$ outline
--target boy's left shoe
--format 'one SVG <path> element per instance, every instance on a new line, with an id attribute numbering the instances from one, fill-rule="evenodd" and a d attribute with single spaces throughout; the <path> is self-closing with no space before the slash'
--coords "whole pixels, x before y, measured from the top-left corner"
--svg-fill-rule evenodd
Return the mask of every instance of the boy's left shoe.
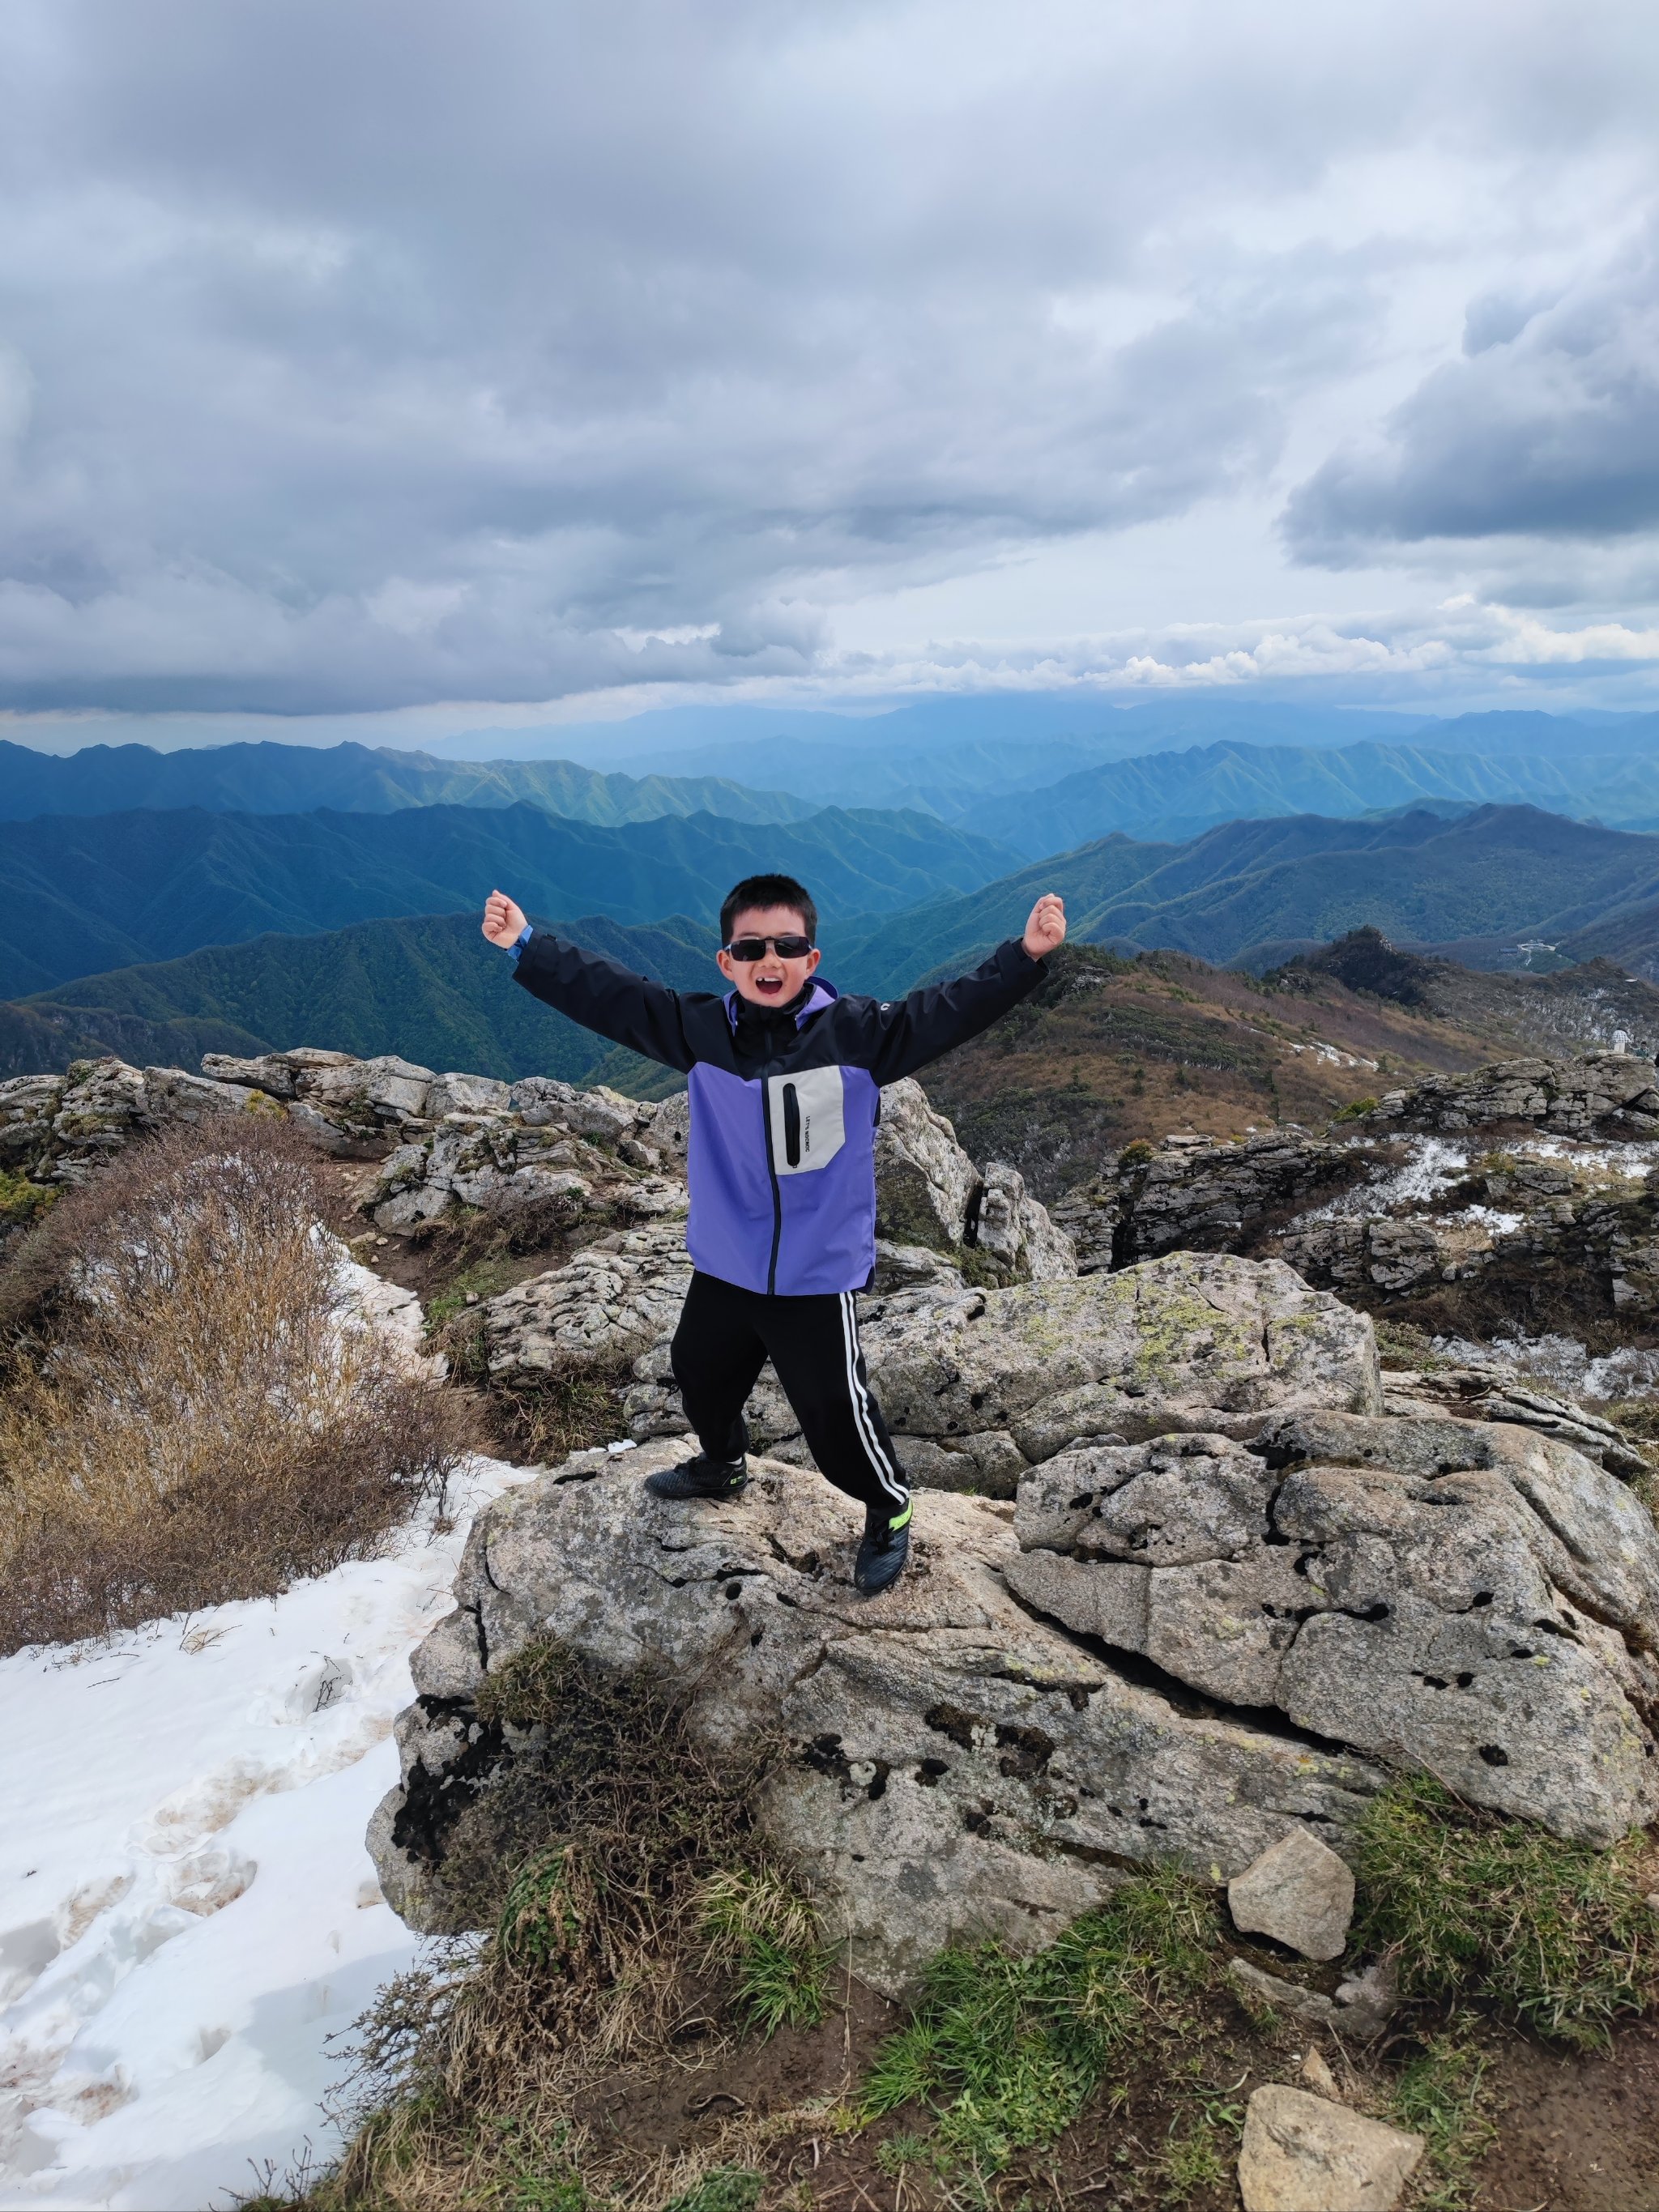
<path id="1" fill-rule="evenodd" d="M 866 1530 L 857 1554 L 854 1574 L 854 1585 L 862 1595 L 873 1595 L 888 1589 L 896 1581 L 907 1563 L 913 1505 L 908 1500 L 900 1513 L 890 1519 L 867 1515 Z"/>

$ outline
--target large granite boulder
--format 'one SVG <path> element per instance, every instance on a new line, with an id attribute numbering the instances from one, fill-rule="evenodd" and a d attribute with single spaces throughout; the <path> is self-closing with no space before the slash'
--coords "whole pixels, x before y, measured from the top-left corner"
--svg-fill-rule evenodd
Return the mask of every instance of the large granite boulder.
<path id="1" fill-rule="evenodd" d="M 664 1505 L 641 1489 L 641 1476 L 689 1449 L 672 1441 L 617 1456 L 592 1452 L 497 1500 L 475 1525 L 456 1587 L 458 1610 L 436 1627 L 413 1660 L 418 1701 L 398 1723 L 403 1779 L 374 1818 L 369 1842 L 386 1896 L 414 1926 L 447 1925 L 438 1869 L 454 1815 L 515 1753 L 479 1723 L 473 1703 L 481 1680 L 536 1639 L 551 1638 L 607 1670 L 650 1664 L 687 1691 L 691 1725 L 711 1747 L 748 1754 L 760 1739 L 779 1747 L 760 1809 L 764 1829 L 817 1889 L 830 1928 L 848 1932 L 854 1970 L 879 1990 L 899 1995 L 945 1942 L 990 1934 L 1024 1949 L 1046 1941 L 1111 1890 L 1126 1863 L 1170 1858 L 1204 1874 L 1236 1875 L 1304 1822 L 1340 1850 L 1380 1778 L 1370 1765 L 1240 1719 L 1199 1717 L 1118 1674 L 1108 1661 L 1011 1596 L 1003 1575 L 1019 1553 L 1007 1508 L 982 1499 L 925 1492 L 918 1498 L 912 1567 L 893 1591 L 866 1601 L 849 1583 L 861 1512 L 814 1475 L 763 1460 L 739 1503 Z"/>
<path id="2" fill-rule="evenodd" d="M 1626 1486 L 1569 1446 L 1522 1427 L 1447 1419 L 1381 1419 L 1328 1410 L 1276 1415 L 1245 1449 L 1219 1433 L 1074 1449 L 1052 1459 L 1022 1482 L 1015 1522 L 1022 1555 L 1006 1569 L 1011 1589 L 1070 1629 L 1149 1658 L 1171 1675 L 1232 1706 L 1277 1710 L 1297 1726 L 1406 1765 L 1427 1768 L 1471 1802 L 1540 1821 L 1556 1832 L 1606 1844 L 1659 1812 L 1659 1762 L 1650 1727 L 1659 1706 L 1659 1531 Z"/>
<path id="3" fill-rule="evenodd" d="M 981 1176 L 972 1159 L 957 1142 L 951 1122 L 931 1107 L 921 1085 L 908 1078 L 884 1090 L 875 1146 L 878 1192 L 878 1235 L 897 1244 L 928 1246 L 950 1255 L 961 1249 L 977 1208 Z"/>
<path id="4" fill-rule="evenodd" d="M 1380 1385 L 1370 1323 L 1325 1293 L 1312 1291 L 1283 1264 L 1180 1254 L 1119 1273 L 981 1290 L 944 1266 L 860 1303 L 860 1335 L 871 1377 L 913 1482 L 1011 1498 L 1024 1471 L 1085 1437 L 1134 1437 L 1188 1427 L 1251 1433 L 1267 1408 L 1304 1405 L 1380 1413 Z M 631 1434 L 641 1438 L 684 1430 L 665 1340 L 637 1359 L 624 1407 Z M 747 1413 L 757 1446 L 810 1465 L 793 1415 L 768 1370 Z"/>
<path id="5" fill-rule="evenodd" d="M 692 1448 L 679 1436 L 581 1455 L 496 1503 L 474 1528 L 450 1615 L 415 1657 L 416 1703 L 398 1724 L 403 1779 L 376 1814 L 369 1839 L 387 1896 L 418 1927 L 449 1925 L 441 1867 L 456 1818 L 536 1745 L 479 1717 L 478 1684 L 532 1642 L 550 1638 L 605 1670 L 650 1665 L 685 1690 L 691 1725 L 716 1750 L 778 1749 L 759 1807 L 765 1832 L 816 1888 L 866 1980 L 899 1994 L 941 1944 L 981 1935 L 1039 1945 L 1108 1892 L 1127 1863 L 1165 1858 L 1224 1881 L 1265 1863 L 1352 1856 L 1355 1821 L 1391 1767 L 1429 1767 L 1471 1801 L 1603 1844 L 1659 1811 L 1652 1717 L 1659 1702 L 1659 1534 L 1631 1492 L 1559 1437 L 1506 1422 L 1383 1417 L 1370 1324 L 1276 1264 L 1178 1254 L 1109 1276 L 976 1290 L 934 1251 L 887 1247 L 866 1334 L 874 1373 L 906 1454 L 1018 1486 L 1017 1504 L 920 1486 L 912 1568 L 890 1593 L 863 1601 L 849 1584 L 860 1510 L 797 1463 L 761 1456 L 741 1501 L 665 1505 L 641 1480 Z M 631 1232 L 561 1272 L 560 1307 L 529 1285 L 487 1316 L 492 1353 L 519 1374 L 608 1372 L 635 1358 L 635 1414 L 669 1404 L 659 1371 L 687 1263 L 668 1225 Z"/>

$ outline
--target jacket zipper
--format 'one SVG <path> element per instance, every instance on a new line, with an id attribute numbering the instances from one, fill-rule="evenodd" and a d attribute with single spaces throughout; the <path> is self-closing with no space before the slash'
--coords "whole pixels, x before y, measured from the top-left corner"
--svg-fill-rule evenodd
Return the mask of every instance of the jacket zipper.
<path id="1" fill-rule="evenodd" d="M 769 1176 L 771 1184 L 774 1213 L 774 1226 L 767 1280 L 767 1295 L 775 1295 L 775 1280 L 781 1245 L 782 1215 L 781 1182 L 776 1171 L 770 1109 L 769 1085 L 772 1078 L 769 1069 L 761 1079 L 763 1123 Z"/>
<path id="2" fill-rule="evenodd" d="M 770 1084 L 784 1056 L 774 1052 L 763 1062 L 759 1073 L 767 1164 L 773 1199 L 774 1224 L 767 1278 L 767 1296 L 775 1295 L 775 1283 L 782 1231 L 782 1211 L 781 1182 L 776 1171 L 770 1107 Z M 798 1105 L 793 1097 L 793 1085 L 790 1085 L 786 1094 L 786 1117 L 789 1104 Z"/>

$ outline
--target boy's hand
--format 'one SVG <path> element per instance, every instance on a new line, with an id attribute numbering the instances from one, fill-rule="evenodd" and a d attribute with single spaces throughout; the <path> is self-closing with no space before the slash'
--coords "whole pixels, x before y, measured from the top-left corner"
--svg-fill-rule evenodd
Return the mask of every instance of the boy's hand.
<path id="1" fill-rule="evenodd" d="M 1027 922 L 1023 940 L 1024 947 L 1032 959 L 1041 959 L 1055 950 L 1065 939 L 1066 928 L 1063 902 L 1058 895 L 1048 894 L 1039 898 Z"/>
<path id="2" fill-rule="evenodd" d="M 501 948 L 511 948 L 526 926 L 526 917 L 520 907 L 500 890 L 493 890 L 486 902 L 482 926 L 483 933 L 490 942 Z"/>

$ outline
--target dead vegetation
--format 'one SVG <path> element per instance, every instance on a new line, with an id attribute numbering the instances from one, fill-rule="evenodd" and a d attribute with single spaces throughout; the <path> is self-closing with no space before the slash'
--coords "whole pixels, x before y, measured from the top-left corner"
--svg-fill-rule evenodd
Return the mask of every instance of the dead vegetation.
<path id="1" fill-rule="evenodd" d="M 830 1962 L 811 1906 L 762 1845 L 753 1815 L 766 1754 L 736 1767 L 714 1760 L 690 1739 L 672 1689 L 649 1671 L 607 1678 L 553 1644 L 530 1647 L 489 1681 L 478 1717 L 524 1750 L 462 1815 L 447 1842 L 443 1894 L 459 1920 L 490 1931 L 392 1984 L 362 2026 L 354 2087 L 365 2115 L 343 2165 L 302 2200 L 314 2212 L 451 2212 L 494 2203 L 568 2212 L 598 2203 L 662 2204 L 699 2183 L 709 2164 L 607 2130 L 601 2112 L 622 2083 L 702 2063 L 745 2033 L 817 2025 L 828 2008 Z"/>
<path id="2" fill-rule="evenodd" d="M 262 1595 L 373 1550 L 419 1501 L 440 1492 L 458 1454 L 457 1403 L 416 1373 L 343 1302 L 338 1249 L 316 1228 L 324 1204 L 313 1155 L 278 1125 L 252 1116 L 226 1127 L 175 1128 L 128 1149 L 61 1201 L 9 1254 L 0 1284 L 0 1650 L 104 1633 L 172 1613 Z"/>

